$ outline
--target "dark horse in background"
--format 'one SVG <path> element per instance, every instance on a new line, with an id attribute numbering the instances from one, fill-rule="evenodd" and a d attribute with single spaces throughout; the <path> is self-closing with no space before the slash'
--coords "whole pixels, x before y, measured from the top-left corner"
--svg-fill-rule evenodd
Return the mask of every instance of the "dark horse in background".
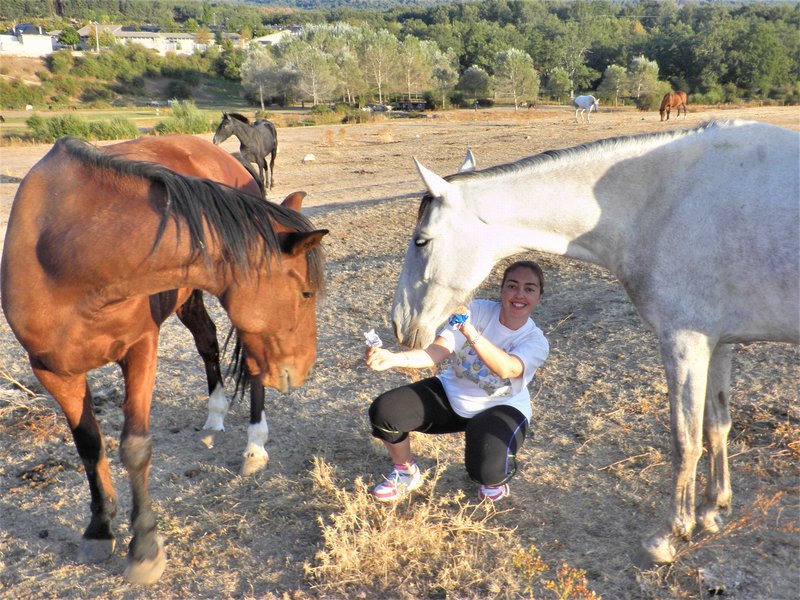
<path id="1" fill-rule="evenodd" d="M 273 123 L 265 119 L 259 119 L 252 123 L 243 115 L 236 113 L 223 113 L 223 117 L 211 141 L 216 145 L 220 144 L 233 135 L 240 140 L 240 154 L 246 162 L 256 164 L 265 197 L 267 190 L 272 189 L 274 164 L 278 148 L 276 129 Z M 271 157 L 268 165 L 266 159 L 268 155 Z"/>
<path id="2" fill-rule="evenodd" d="M 164 573 L 166 559 L 148 489 L 152 450 L 150 410 L 155 379 L 160 325 L 176 309 L 185 320 L 200 289 L 215 295 L 231 320 L 247 379 L 285 392 L 303 384 L 314 363 L 316 350 L 316 296 L 323 291 L 323 266 L 319 244 L 327 230 L 314 230 L 309 221 L 297 212 L 210 179 L 189 177 L 162 166 L 167 163 L 191 172 L 193 165 L 203 165 L 202 172 L 239 186 L 253 185 L 249 174 L 227 153 L 202 140 L 189 147 L 191 137 L 145 139 L 97 149 L 75 138 L 62 138 L 21 182 L 10 213 L 0 269 L 0 290 L 3 312 L 13 332 L 27 352 L 34 374 L 63 410 L 87 476 L 91 497 L 91 517 L 77 555 L 84 563 L 105 561 L 114 551 L 113 521 L 118 503 L 86 373 L 113 361 L 120 366 L 125 384 L 120 454 L 132 491 L 131 533 L 125 578 L 134 583 L 153 583 Z"/>
<path id="3" fill-rule="evenodd" d="M 671 109 L 676 107 L 677 111 L 677 117 L 680 117 L 681 107 L 683 108 L 684 118 L 686 118 L 687 94 L 681 90 L 676 92 L 670 92 L 664 95 L 660 107 L 660 113 L 661 121 L 669 120 Z"/>

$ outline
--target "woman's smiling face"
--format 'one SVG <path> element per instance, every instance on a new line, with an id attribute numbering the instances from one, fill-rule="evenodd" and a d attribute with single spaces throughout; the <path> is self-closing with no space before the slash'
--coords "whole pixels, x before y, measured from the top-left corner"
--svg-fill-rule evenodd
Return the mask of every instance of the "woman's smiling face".
<path id="1" fill-rule="evenodd" d="M 501 289 L 501 311 L 500 320 L 502 324 L 511 329 L 517 329 L 526 322 L 534 308 L 538 305 L 541 298 L 541 283 L 537 274 L 528 267 L 520 266 L 508 272 Z"/>

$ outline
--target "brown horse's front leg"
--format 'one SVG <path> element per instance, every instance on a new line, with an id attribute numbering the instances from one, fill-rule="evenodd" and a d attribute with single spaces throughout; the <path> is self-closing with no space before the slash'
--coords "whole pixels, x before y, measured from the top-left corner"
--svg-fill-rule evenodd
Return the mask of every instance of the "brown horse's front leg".
<path id="1" fill-rule="evenodd" d="M 86 381 L 85 375 L 65 376 L 58 375 L 46 369 L 37 361 L 32 358 L 31 363 L 34 374 L 59 404 L 69 424 L 78 453 L 83 463 L 89 485 L 91 498 L 91 518 L 78 551 L 78 561 L 85 563 L 97 563 L 108 559 L 114 551 L 115 541 L 112 529 L 112 523 L 117 511 L 117 498 L 112 481 L 104 444 L 94 412 L 92 397 Z"/>
<path id="2" fill-rule="evenodd" d="M 123 409 L 125 419 L 120 446 L 121 459 L 129 474 L 133 503 L 131 522 L 133 537 L 129 545 L 128 564 L 125 571 L 125 578 L 132 583 L 149 584 L 158 580 L 166 567 L 166 559 L 162 541 L 157 534 L 157 521 L 148 492 L 148 481 L 152 450 L 152 442 L 149 430 L 149 414 L 155 377 L 158 334 L 157 329 L 136 343 L 120 362 L 126 385 L 126 396 Z"/>

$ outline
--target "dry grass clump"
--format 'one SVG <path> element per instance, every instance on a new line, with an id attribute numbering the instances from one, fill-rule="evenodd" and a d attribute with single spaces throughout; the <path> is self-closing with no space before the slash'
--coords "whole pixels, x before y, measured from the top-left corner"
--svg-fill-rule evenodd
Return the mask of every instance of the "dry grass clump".
<path id="1" fill-rule="evenodd" d="M 355 482 L 355 490 L 349 491 L 337 485 L 335 469 L 323 460 L 315 457 L 312 477 L 317 490 L 328 499 L 334 509 L 328 517 L 319 517 L 324 544 L 316 556 L 316 566 L 306 565 L 305 570 L 314 588 L 322 593 L 354 597 L 386 597 L 399 598 L 512 596 L 519 588 L 519 578 L 513 563 L 513 555 L 522 549 L 512 536 L 513 531 L 494 522 L 497 510 L 487 502 L 477 505 L 464 502 L 463 492 L 441 495 L 431 493 L 443 468 L 439 467 L 423 490 L 396 504 L 384 505 L 374 500 L 360 477 Z"/>
<path id="2" fill-rule="evenodd" d="M 387 125 L 380 130 L 377 134 L 378 139 L 380 143 L 385 144 L 393 143 L 395 140 L 395 131 L 393 125 Z"/>
<path id="3" fill-rule="evenodd" d="M 305 573 L 314 589 L 324 597 L 373 598 L 554 598 L 562 600 L 600 600 L 600 596 L 589 589 L 585 571 L 563 564 L 556 570 L 546 564 L 535 546 L 525 549 L 518 542 L 513 530 L 494 521 L 501 513 L 489 502 L 474 504 L 465 501 L 463 491 L 442 495 L 434 493 L 439 478 L 448 465 L 438 462 L 431 478 L 422 490 L 395 504 L 384 505 L 372 498 L 367 487 L 360 478 L 355 481 L 355 489 L 349 492 L 337 484 L 335 467 L 315 456 L 311 476 L 315 488 L 333 509 L 329 516 L 319 518 L 324 547 L 316 555 L 316 565 L 304 565 Z"/>

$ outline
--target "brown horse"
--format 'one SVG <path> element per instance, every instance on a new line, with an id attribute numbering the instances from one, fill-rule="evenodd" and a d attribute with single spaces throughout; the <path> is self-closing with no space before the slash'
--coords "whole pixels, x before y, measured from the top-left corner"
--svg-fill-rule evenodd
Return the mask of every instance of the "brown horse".
<path id="1" fill-rule="evenodd" d="M 103 152 L 135 160 L 159 163 L 182 174 L 214 180 L 259 197 L 263 196 L 259 175 L 252 168 L 249 163 L 236 156 L 222 151 L 216 146 L 194 136 L 184 134 L 142 138 L 103 147 Z M 194 290 L 174 312 L 189 330 L 204 364 L 209 392 L 208 416 L 203 428 L 203 442 L 213 447 L 215 433 L 224 430 L 224 422 L 229 406 L 220 365 L 220 352 L 215 324 L 209 316 L 203 301 L 203 290 Z M 234 368 L 237 372 L 237 385 L 234 393 L 250 391 L 250 416 L 247 445 L 243 454 L 242 474 L 248 475 L 264 468 L 268 462 L 268 454 L 265 447 L 268 435 L 267 419 L 264 410 L 265 397 L 263 386 L 241 375 L 246 371 L 239 365 Z M 295 192 L 284 199 L 283 206 L 299 212 L 305 192 Z M 182 289 L 181 298 L 188 292 Z"/>
<path id="2" fill-rule="evenodd" d="M 669 120 L 671 109 L 676 107 L 677 111 L 677 117 L 680 117 L 680 111 L 682 106 L 685 119 L 686 117 L 687 94 L 681 90 L 676 92 L 670 92 L 664 95 L 660 107 L 660 111 L 661 121 L 664 121 L 666 116 L 666 120 Z"/>
<path id="3" fill-rule="evenodd" d="M 114 551 L 112 524 L 118 502 L 85 373 L 112 361 L 120 365 L 125 382 L 124 421 L 120 444 L 121 460 L 129 474 L 133 500 L 130 547 L 125 577 L 134 583 L 152 583 L 162 575 L 166 561 L 147 487 L 152 448 L 149 426 L 149 413 L 155 377 L 159 329 L 164 320 L 200 288 L 217 296 L 235 328 L 247 377 L 284 392 L 303 384 L 314 362 L 316 346 L 316 297 L 323 287 L 322 258 L 319 245 L 327 230 L 315 230 L 300 213 L 213 181 L 181 175 L 159 164 L 129 160 L 134 141 L 101 151 L 75 138 L 63 138 L 22 180 L 9 217 L 0 275 L 1 304 L 9 325 L 28 354 L 34 374 L 63 409 L 86 472 L 91 496 L 91 517 L 79 550 L 79 559 L 89 562 L 105 561 Z M 211 145 L 192 147 L 182 159 L 167 160 L 168 147 L 150 147 L 150 161 L 202 163 Z M 139 158 L 146 157 L 146 149 L 133 153 Z"/>

